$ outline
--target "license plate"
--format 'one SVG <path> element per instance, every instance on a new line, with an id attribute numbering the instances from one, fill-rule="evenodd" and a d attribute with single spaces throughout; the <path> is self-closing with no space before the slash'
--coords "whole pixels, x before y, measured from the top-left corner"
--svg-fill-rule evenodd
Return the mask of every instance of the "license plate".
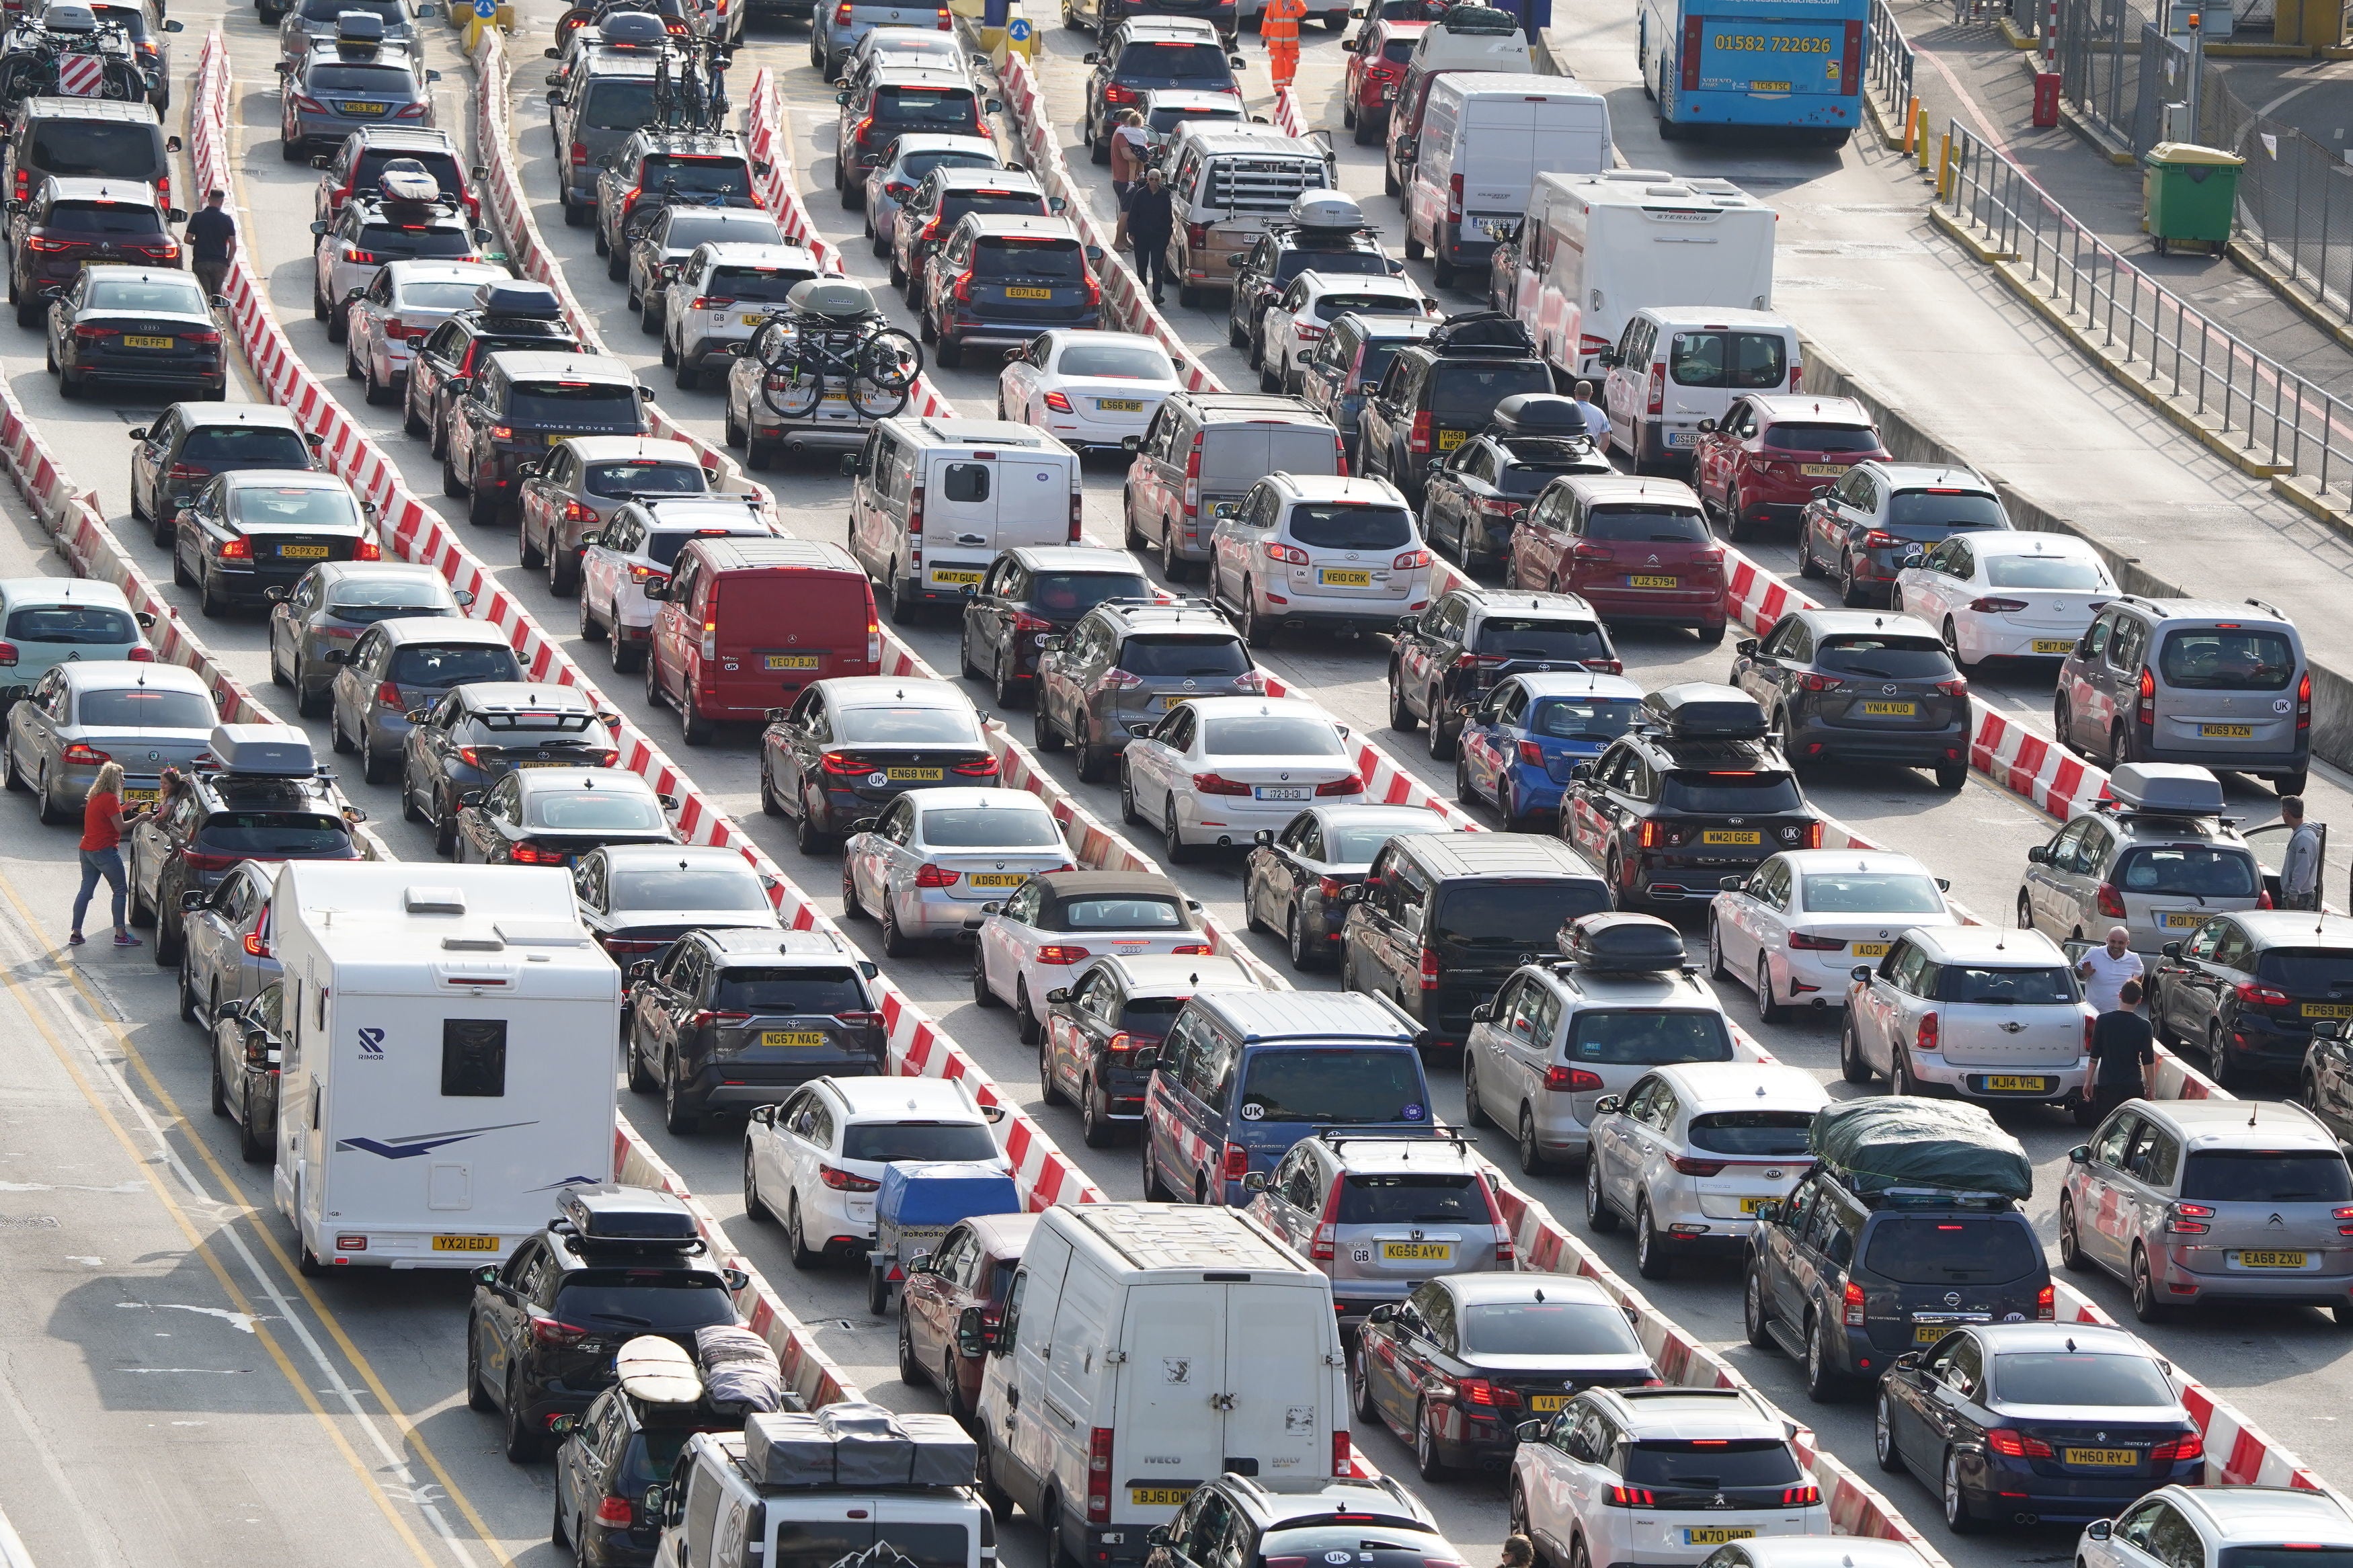
<path id="1" fill-rule="evenodd" d="M 985 569 L 971 569 L 935 567 L 929 574 L 934 584 L 949 586 L 959 586 L 979 584 L 985 575 Z"/>
<path id="2" fill-rule="evenodd" d="M 886 778 L 894 783 L 940 782 L 944 776 L 944 769 L 937 767 L 900 766 L 885 768 Z"/>
<path id="3" fill-rule="evenodd" d="M 154 802 L 159 796 L 159 788 L 126 788 L 121 792 L 124 800 L 132 804 Z"/>
<path id="4" fill-rule="evenodd" d="M 431 1238 L 431 1249 L 438 1252 L 457 1252 L 483 1253 L 499 1251 L 501 1245 L 500 1237 L 492 1236 L 437 1235 Z"/>
<path id="5" fill-rule="evenodd" d="M 1167 1487 L 1131 1487 L 1131 1505 L 1137 1507 L 1180 1507 L 1190 1494 L 1189 1489 Z"/>
<path id="6" fill-rule="evenodd" d="M 1766 1203 L 1778 1201 L 1769 1197 L 1745 1197 L 1740 1200 L 1740 1213 L 1745 1215 L 1752 1215 Z"/>
<path id="7" fill-rule="evenodd" d="M 2047 1092 L 2052 1085 L 2047 1078 L 2034 1076 L 1990 1076 L 1985 1081 L 1989 1091 Z"/>
<path id="8" fill-rule="evenodd" d="M 1855 942 L 1851 945 L 1851 952 L 1854 957 L 1883 957 L 1890 949 L 1890 942 Z"/>
<path id="9" fill-rule="evenodd" d="M 1438 432 L 1437 442 L 1438 449 L 1442 452 L 1451 451 L 1461 446 L 1466 437 L 1466 432 L 1460 430 L 1442 430 Z"/>
<path id="10" fill-rule="evenodd" d="M 763 314 L 744 313 L 739 316 L 740 323 L 746 326 L 758 326 L 766 317 Z"/>
<path id="11" fill-rule="evenodd" d="M 1444 1243 L 1385 1242 L 1382 1247 L 1383 1261 L 1420 1261 L 1445 1262 L 1451 1260 L 1451 1246 Z"/>
<path id="12" fill-rule="evenodd" d="M 1694 443 L 1695 432 L 1681 430 L 1670 430 L 1665 433 L 1665 444 L 1669 448 L 1692 447 Z"/>
<path id="13" fill-rule="evenodd" d="M 1677 586 L 1678 579 L 1672 575 L 1651 574 L 1633 574 L 1627 579 L 1627 585 L 1631 588 L 1643 589 L 1672 589 Z"/>
<path id="14" fill-rule="evenodd" d="M 174 348 L 176 340 L 170 336 L 126 335 L 121 340 L 125 347 L 140 349 L 168 350 Z"/>
<path id="15" fill-rule="evenodd" d="M 324 545 L 280 545 L 277 552 L 281 559 L 324 560 L 329 554 L 329 548 Z"/>
<path id="16" fill-rule="evenodd" d="M 1006 296 L 1010 299 L 1050 300 L 1052 295 L 1050 289 L 1018 287 L 1008 287 L 1005 290 Z"/>
<path id="17" fill-rule="evenodd" d="M 1365 587 L 1372 584 L 1370 570 L 1325 569 L 1319 569 L 1318 579 L 1323 585 Z"/>
<path id="18" fill-rule="evenodd" d="M 1788 92 L 1792 90 L 1791 83 L 1784 81 L 1772 81 L 1752 80 L 1750 87 L 1751 91 L 1767 92 Z"/>
<path id="19" fill-rule="evenodd" d="M 2168 929 L 2189 929 L 2200 925 L 2206 917 L 2200 911 L 2167 911 L 2162 916 L 2161 924 Z"/>
<path id="20" fill-rule="evenodd" d="M 385 112 L 389 105 L 385 102 L 368 102 L 348 101 L 341 104 L 341 111 L 351 114 L 374 114 Z"/>
<path id="21" fill-rule="evenodd" d="M 1888 701 L 1868 700 L 1862 705 L 1865 716 L 1894 716 L 1912 717 L 1916 715 L 1917 704 L 1913 701 Z"/>
<path id="22" fill-rule="evenodd" d="M 819 662 L 818 656 L 808 655 L 770 654 L 764 657 L 765 668 L 774 670 L 798 669 L 813 669 L 818 668 Z"/>
<path id="23" fill-rule="evenodd" d="M 559 759 L 534 759 L 517 762 L 514 765 L 521 768 L 550 768 L 582 765 L 576 762 Z"/>
<path id="24" fill-rule="evenodd" d="M 2200 726 L 2200 737 L 2211 738 L 2251 739 L 2253 732 L 2252 725 L 2226 723 L 2204 723 Z"/>
<path id="25" fill-rule="evenodd" d="M 1029 879 L 1027 873 L 969 873 L 964 879 L 971 887 L 990 889 L 1018 887 Z"/>
<path id="26" fill-rule="evenodd" d="M 1939 1323 L 1926 1323 L 1915 1322 L 1913 1326 L 1913 1343 L 1922 1345 L 1933 1343 L 1943 1337 L 1949 1330 L 1950 1325 Z"/>
<path id="27" fill-rule="evenodd" d="M 2302 1268 L 2307 1266 L 2308 1254 L 2303 1251 L 2263 1250 L 2260 1251 L 2243 1250 L 2237 1255 L 2241 1266 L 2252 1268 Z"/>
<path id="28" fill-rule="evenodd" d="M 2134 1450 L 2126 1448 L 2096 1448 L 2069 1447 L 2063 1450 L 2063 1462 L 2072 1466 L 2097 1468 L 2132 1468 L 2137 1465 L 2140 1456 Z"/>
<path id="29" fill-rule="evenodd" d="M 2063 639 L 2035 638 L 2031 640 L 2031 650 L 2037 654 L 2063 655 L 2071 653 L 2075 645 L 2072 640 Z"/>
<path id="30" fill-rule="evenodd" d="M 2306 1003 L 2301 1005 L 2301 1016 L 2309 1018 L 2345 1018 L 2353 1017 L 2353 1005 Z M 139 792 L 129 792 L 135 796 Z"/>
<path id="31" fill-rule="evenodd" d="M 1253 792 L 1255 800 L 1269 802 L 1303 802 L 1312 799 L 1311 790 L 1300 787 L 1281 787 L 1257 786 Z"/>
<path id="32" fill-rule="evenodd" d="M 1756 1537 L 1757 1531 L 1749 1527 L 1714 1526 L 1710 1527 L 1687 1527 L 1682 1531 L 1685 1544 L 1714 1546 Z"/>
<path id="33" fill-rule="evenodd" d="M 1543 1414 L 1556 1413 L 1564 1407 L 1567 1400 L 1567 1394 L 1530 1394 L 1526 1400 L 1527 1408 L 1533 1413 Z"/>
<path id="34" fill-rule="evenodd" d="M 828 1036 L 824 1031 L 809 1030 L 771 1030 L 761 1032 L 761 1045 L 765 1047 L 784 1049 L 805 1049 L 820 1048 L 828 1043 Z"/>
<path id="35" fill-rule="evenodd" d="M 1144 403 L 1139 399 L 1110 398 L 1097 398 L 1096 402 L 1098 409 L 1104 412 L 1138 413 L 1143 412 Z"/>
<path id="36" fill-rule="evenodd" d="M 1704 830 L 1701 842 L 1711 845 L 1745 845 L 1753 846 L 1761 844 L 1761 832 L 1748 830 Z"/>

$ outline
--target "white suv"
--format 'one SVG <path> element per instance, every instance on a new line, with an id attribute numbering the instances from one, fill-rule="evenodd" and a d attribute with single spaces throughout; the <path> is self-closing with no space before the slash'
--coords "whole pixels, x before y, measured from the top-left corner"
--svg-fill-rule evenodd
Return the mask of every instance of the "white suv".
<path id="1" fill-rule="evenodd" d="M 1699 1564 L 1729 1542 L 1766 1536 L 1828 1535 L 1831 1524 L 1818 1486 L 1800 1462 L 1780 1415 L 1746 1389 L 1588 1389 L 1578 1394 L 1551 1420 L 1523 1423 L 1511 1472 L 1510 1529 L 1533 1540 L 1540 1560 L 1602 1564 Z"/>
<path id="2" fill-rule="evenodd" d="M 2089 1033 L 2094 1015 L 2062 950 L 2040 932 L 1984 926 L 1905 930 L 1877 966 L 1859 966 L 1852 972 L 1840 1063 L 1847 1081 L 1859 1084 L 1883 1074 L 1897 1095 L 1941 1091 L 1980 1101 L 2028 1101 L 2067 1105 L 2085 1127 L 2096 1120 L 2087 1090 Z"/>
<path id="3" fill-rule="evenodd" d="M 1283 473 L 1258 480 L 1232 515 L 1219 519 L 1210 543 L 1210 598 L 1222 606 L 1230 606 L 1244 638 L 1257 646 L 1278 628 L 1362 633 L 1391 631 L 1400 618 L 1429 607 L 1430 555 L 1406 498 L 1386 480 Z"/>

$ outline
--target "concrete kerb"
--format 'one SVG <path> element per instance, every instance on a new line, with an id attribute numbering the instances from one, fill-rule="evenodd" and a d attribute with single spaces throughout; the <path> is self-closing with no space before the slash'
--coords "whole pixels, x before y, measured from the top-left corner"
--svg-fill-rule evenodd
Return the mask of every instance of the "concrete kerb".
<path id="1" fill-rule="evenodd" d="M 2353 351 L 2353 325 L 2273 264 L 2258 248 L 2235 235 L 2226 243 L 2224 256 L 2242 270 L 2267 288 L 2281 300 L 2347 350 Z"/>

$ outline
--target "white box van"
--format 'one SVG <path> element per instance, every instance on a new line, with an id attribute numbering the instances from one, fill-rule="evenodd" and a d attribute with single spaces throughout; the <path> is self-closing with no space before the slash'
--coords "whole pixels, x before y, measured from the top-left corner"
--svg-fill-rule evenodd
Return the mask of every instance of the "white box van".
<path id="1" fill-rule="evenodd" d="M 996 420 L 898 416 L 878 423 L 860 452 L 843 459 L 853 477 L 848 549 L 889 599 L 895 620 L 925 605 L 960 605 L 977 586 L 999 551 L 1022 546 L 1082 542 L 1082 472 L 1079 456 L 1059 440 L 1031 426 Z"/>
<path id="2" fill-rule="evenodd" d="M 1723 417 L 1735 399 L 1754 394 L 1799 391 L 1803 370 L 1797 328 L 1769 311 L 1708 306 L 1651 306 L 1633 313 L 1614 345 L 1597 356 L 1607 370 L 1602 395 L 1610 426 L 1610 442 L 1632 460 L 1638 471 L 1687 466 L 1694 454 L 1700 420 Z"/>
<path id="3" fill-rule="evenodd" d="M 1430 252 L 1437 286 L 1451 287 L 1459 269 L 1485 269 L 1498 237 L 1519 225 L 1539 173 L 1599 173 L 1611 167 L 1612 153 L 1608 105 L 1599 93 L 1559 76 L 1481 71 L 1448 71 L 1431 81 L 1419 129 L 1400 151 L 1410 161 L 1411 181 L 1405 192 L 1407 258 Z"/>
<path id="4" fill-rule="evenodd" d="M 563 1187 L 610 1179 L 617 1118 L 613 1045 L 619 1023 L 621 973 L 581 923 L 569 874 L 558 868 L 296 861 L 279 869 L 270 905 L 286 995 L 274 1193 L 277 1206 L 296 1227 L 304 1273 L 326 1265 L 464 1268 L 502 1260 L 520 1241 L 546 1226 Z"/>
<path id="5" fill-rule="evenodd" d="M 976 1308 L 959 1323 L 960 1349 L 987 1356 L 977 1408 L 985 1492 L 998 1488 L 1062 1541 L 1067 1561 L 1142 1563 L 1149 1528 L 1168 1522 L 1196 1485 L 1232 1469 L 1268 1479 L 1328 1479 L 1349 1471 L 1345 1365 L 1328 1279 L 1253 1216 L 1229 1208 L 1155 1204 L 1110 1204 L 1047 1209 L 1027 1246 L 998 1327 L 985 1326 Z"/>
<path id="6" fill-rule="evenodd" d="M 1581 377 L 1597 374 L 1600 353 L 1617 343 L 1631 313 L 1650 305 L 1705 305 L 1770 310 L 1778 214 L 1725 179 L 1676 177 L 1658 171 L 1616 170 L 1597 175 L 1545 174 L 1537 180 L 1518 243 L 1519 261 L 1513 290 L 1513 310 L 1535 336 L 1540 353 L 1556 367 Z"/>

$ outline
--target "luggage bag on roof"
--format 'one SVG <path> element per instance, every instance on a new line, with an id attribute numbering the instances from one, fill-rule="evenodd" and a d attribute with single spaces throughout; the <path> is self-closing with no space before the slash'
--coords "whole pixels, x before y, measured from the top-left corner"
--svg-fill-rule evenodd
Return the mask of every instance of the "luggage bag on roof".
<path id="1" fill-rule="evenodd" d="M 733 1325 L 709 1325 L 696 1331 L 696 1354 L 711 1404 L 732 1412 L 775 1412 L 786 1408 L 786 1397 L 778 1360 L 765 1341 L 751 1329 Z"/>
<path id="2" fill-rule="evenodd" d="M 1535 354 L 1535 342 L 1527 326 L 1513 316 L 1498 311 L 1483 310 L 1455 313 L 1446 318 L 1430 335 L 1427 342 L 1439 353 L 1483 353 Z"/>
<path id="3" fill-rule="evenodd" d="M 766 1487 L 931 1487 L 968 1485 L 976 1475 L 977 1453 L 972 1438 L 950 1416 L 893 1413 L 871 1404 L 844 1402 L 807 1414 L 755 1414 L 746 1421 L 745 1466 L 758 1484 Z"/>
<path id="4" fill-rule="evenodd" d="M 1817 1158 L 1842 1173 L 1855 1191 L 1867 1193 L 1904 1187 L 1992 1194 L 2021 1201 L 2032 1196 L 2033 1168 L 2020 1142 L 2000 1126 L 1984 1108 L 1970 1102 L 1904 1096 L 1887 1096 L 1837 1102 L 1819 1111 L 1809 1131 L 1810 1149 Z"/>

